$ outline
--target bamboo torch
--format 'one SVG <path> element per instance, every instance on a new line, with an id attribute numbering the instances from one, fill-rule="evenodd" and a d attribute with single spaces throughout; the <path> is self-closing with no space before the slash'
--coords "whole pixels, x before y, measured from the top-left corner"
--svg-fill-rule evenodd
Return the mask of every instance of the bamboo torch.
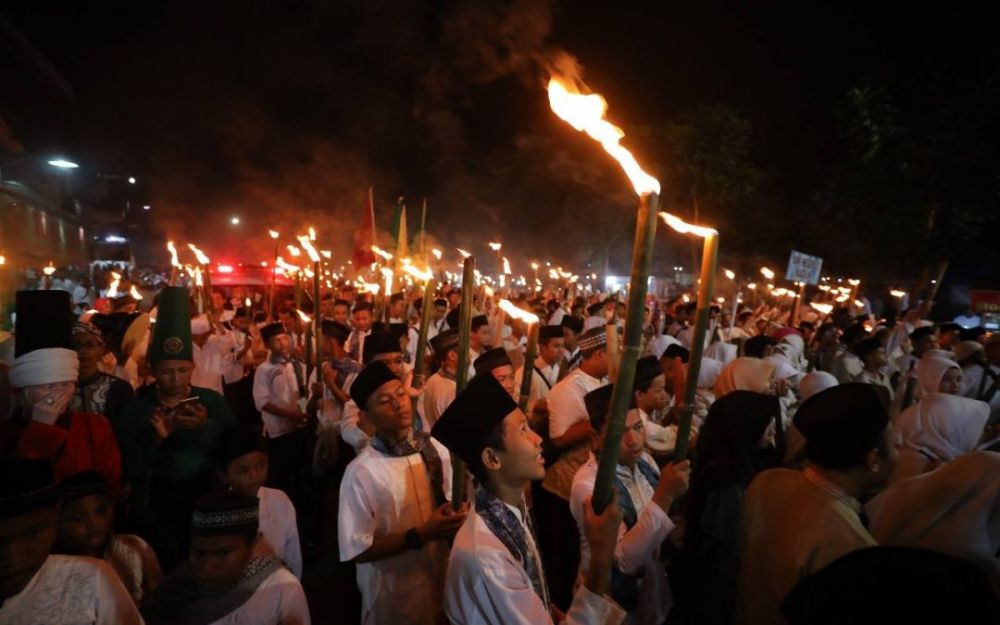
<path id="1" fill-rule="evenodd" d="M 429 268 L 425 270 L 421 270 L 410 264 L 403 267 L 404 271 L 419 280 L 424 280 L 424 289 L 421 310 L 421 320 L 417 344 L 415 350 L 415 359 L 413 371 L 413 387 L 420 390 L 424 384 L 424 375 L 426 367 L 425 360 L 426 347 L 430 321 L 430 317 L 433 306 L 433 295 L 435 284 L 432 273 Z M 415 403 L 418 398 L 413 398 Z"/>
<path id="2" fill-rule="evenodd" d="M 272 320 L 274 313 L 274 302 L 276 282 L 277 265 L 278 255 L 278 244 L 279 232 L 269 229 L 268 233 L 270 237 L 274 242 L 274 249 L 271 270 L 271 278 L 269 290 L 267 317 L 268 321 Z"/>
<path id="3" fill-rule="evenodd" d="M 201 268 L 202 281 L 202 285 L 209 312 L 214 312 L 214 305 L 212 295 L 212 291 L 210 273 L 210 259 L 198 248 L 193 244 L 188 243 L 188 247 L 193 252 L 196 257 L 197 261 Z"/>
<path id="4" fill-rule="evenodd" d="M 312 228 L 310 228 L 310 236 L 299 236 L 298 239 L 301 246 L 306 252 L 313 264 L 313 320 L 314 362 L 317 381 L 321 381 L 322 359 L 322 346 L 321 317 L 319 307 L 320 298 L 321 260 L 320 255 L 312 244 Z"/>
<path id="5" fill-rule="evenodd" d="M 526 411 L 534 373 L 534 361 L 537 355 L 539 328 L 539 318 L 532 313 L 520 309 L 507 300 L 501 299 L 498 304 L 499 308 L 513 319 L 521 319 L 528 327 L 528 337 L 524 363 L 522 371 L 522 378 L 518 403 L 522 412 Z"/>
<path id="6" fill-rule="evenodd" d="M 600 95 L 580 92 L 585 88 L 576 77 L 559 78 L 553 75 L 548 84 L 548 94 L 551 108 L 558 116 L 578 130 L 584 132 L 601 144 L 607 152 L 619 162 L 639 196 L 639 206 L 633 250 L 631 280 L 628 300 L 623 353 L 616 383 L 613 390 L 606 434 L 595 483 L 592 506 L 599 515 L 612 500 L 612 483 L 617 465 L 620 443 L 624 430 L 626 413 L 631 396 L 641 337 L 645 297 L 653 252 L 660 185 L 657 180 L 642 170 L 632 154 L 619 143 L 625 133 L 605 119 L 607 103 Z"/>
<path id="7" fill-rule="evenodd" d="M 466 257 L 463 263 L 463 275 L 459 321 L 459 337 L 458 368 L 456 376 L 456 396 L 464 390 L 468 380 L 472 311 L 473 313 L 473 298 L 475 287 L 475 257 L 470 255 Z M 466 472 L 464 463 L 457 454 L 452 454 L 452 506 L 456 510 L 461 508 L 465 496 Z"/>
<path id="8" fill-rule="evenodd" d="M 675 216 L 665 213 L 659 214 L 669 226 L 681 233 L 689 233 L 704 238 L 694 335 L 686 375 L 684 402 L 681 408 L 674 457 L 676 463 L 686 458 L 694 407 L 694 402 L 704 349 L 716 269 L 718 249 L 718 234 L 715 229 L 688 224 Z"/>
<path id="9" fill-rule="evenodd" d="M 173 241 L 167 241 L 167 248 L 171 256 L 171 272 L 168 284 L 170 286 L 175 286 L 178 276 L 179 269 L 183 266 L 179 263 L 177 251 Z"/>

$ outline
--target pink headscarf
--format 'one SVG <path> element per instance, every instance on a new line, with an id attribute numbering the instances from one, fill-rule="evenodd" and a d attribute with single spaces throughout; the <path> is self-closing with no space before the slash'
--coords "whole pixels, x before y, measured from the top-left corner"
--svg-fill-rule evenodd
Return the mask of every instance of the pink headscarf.
<path id="1" fill-rule="evenodd" d="M 756 358 L 740 357 L 724 366 L 715 384 L 715 396 L 719 398 L 736 390 L 747 390 L 762 393 L 768 389 L 776 367 L 773 363 Z"/>

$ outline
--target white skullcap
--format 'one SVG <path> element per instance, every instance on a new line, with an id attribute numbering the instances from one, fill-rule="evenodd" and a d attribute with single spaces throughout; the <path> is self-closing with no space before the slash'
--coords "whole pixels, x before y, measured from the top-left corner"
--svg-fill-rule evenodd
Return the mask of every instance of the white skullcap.
<path id="1" fill-rule="evenodd" d="M 14 359 L 9 375 L 9 380 L 12 387 L 21 389 L 29 387 L 62 382 L 76 382 L 79 375 L 79 367 L 77 353 L 69 349 L 58 347 L 37 349 Z"/>
<path id="2" fill-rule="evenodd" d="M 816 394 L 822 391 L 837 385 L 839 383 L 836 377 L 827 372 L 817 370 L 806 374 L 802 379 L 799 385 L 799 390 L 803 401 Z"/>

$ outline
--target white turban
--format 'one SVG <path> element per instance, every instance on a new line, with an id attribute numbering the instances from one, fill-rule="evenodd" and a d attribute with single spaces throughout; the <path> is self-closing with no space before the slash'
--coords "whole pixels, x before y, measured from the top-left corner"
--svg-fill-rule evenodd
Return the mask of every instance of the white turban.
<path id="1" fill-rule="evenodd" d="M 820 392 L 827 389 L 838 385 L 838 379 L 828 372 L 816 370 L 806 374 L 801 381 L 799 387 L 801 397 L 803 401 Z"/>
<path id="2" fill-rule="evenodd" d="M 12 387 L 21 389 L 29 387 L 62 382 L 75 382 L 79 375 L 79 367 L 77 353 L 72 350 L 64 348 L 45 348 L 35 350 L 14 359 L 9 375 L 10 383 Z"/>

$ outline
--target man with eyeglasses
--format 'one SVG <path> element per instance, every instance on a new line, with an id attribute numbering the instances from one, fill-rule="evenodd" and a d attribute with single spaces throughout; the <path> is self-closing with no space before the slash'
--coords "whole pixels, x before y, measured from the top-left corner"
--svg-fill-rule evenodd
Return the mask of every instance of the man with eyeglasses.
<path id="1" fill-rule="evenodd" d="M 397 342 L 396 353 L 382 353 L 359 374 L 350 388 L 352 400 L 360 410 L 361 419 L 370 424 L 373 431 L 370 442 L 347 467 L 341 484 L 338 520 L 340 559 L 357 563 L 357 577 L 362 596 L 362 624 L 429 625 L 443 621 L 443 590 L 449 551 L 448 543 L 465 520 L 467 507 L 455 512 L 448 501 L 452 478 L 449 452 L 442 445 L 414 426 L 410 397 L 399 378 L 402 364 Z M 366 351 L 379 338 L 373 333 L 365 342 Z"/>

